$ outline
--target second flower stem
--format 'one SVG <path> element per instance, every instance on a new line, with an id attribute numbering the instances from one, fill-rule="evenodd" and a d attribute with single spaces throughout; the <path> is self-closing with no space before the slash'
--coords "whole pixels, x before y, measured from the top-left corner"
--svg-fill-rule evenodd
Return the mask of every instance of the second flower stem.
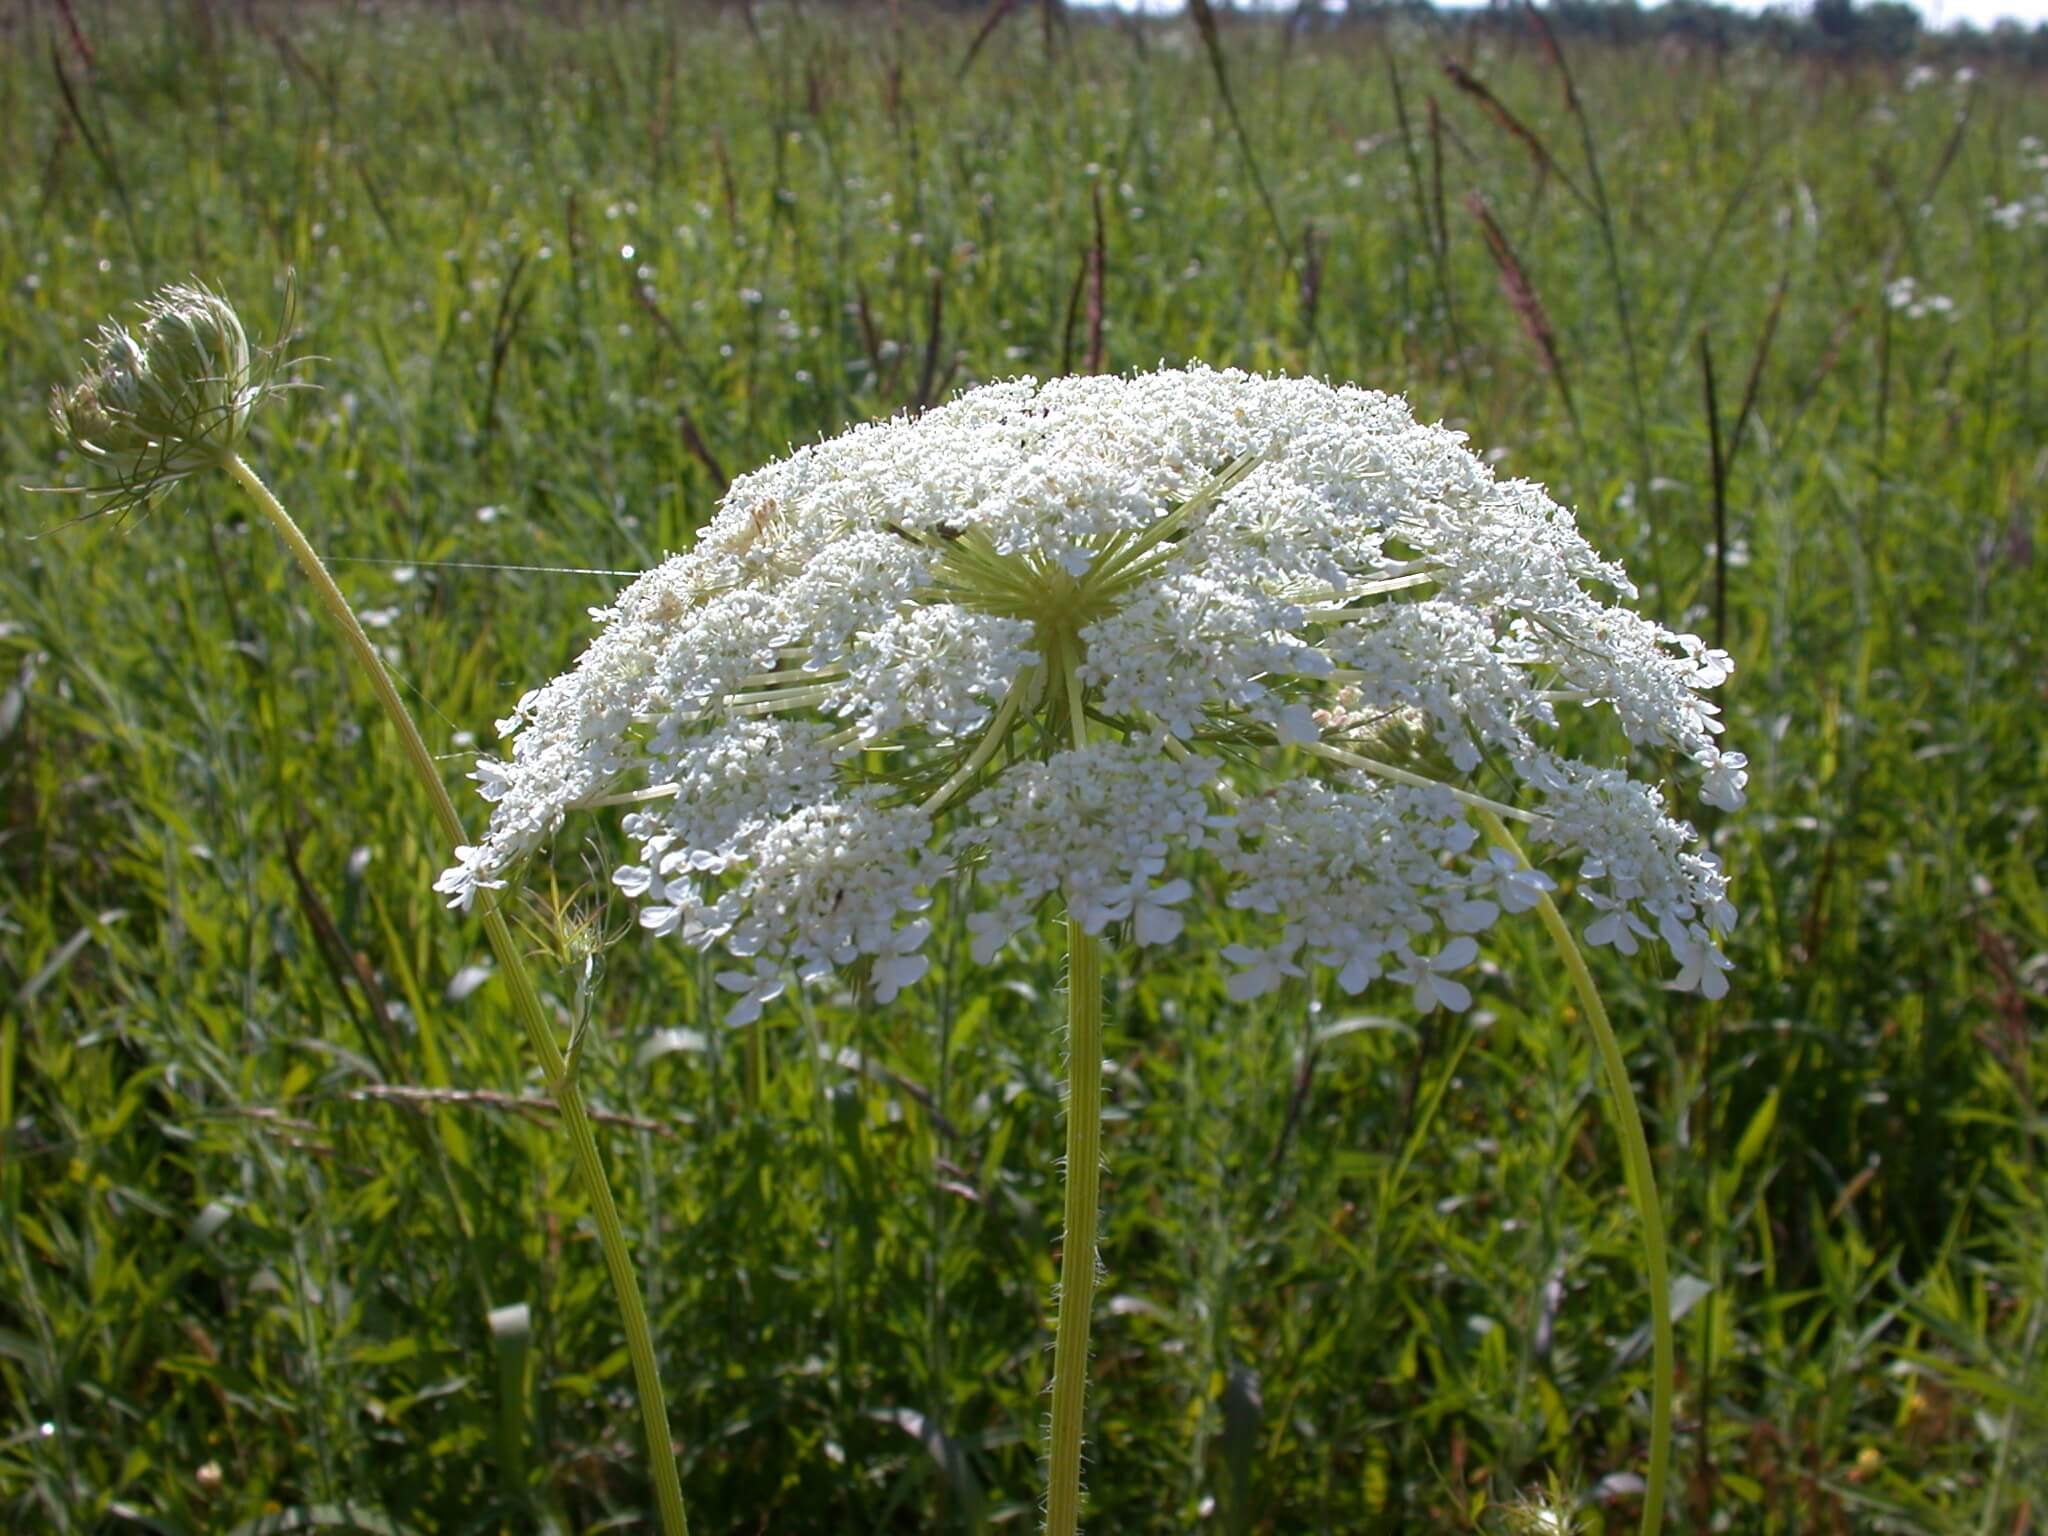
<path id="1" fill-rule="evenodd" d="M 1046 1536 L 1074 1536 L 1080 1511 L 1080 1472 L 1092 1299 L 1095 1282 L 1100 1154 L 1102 1049 L 1101 944 L 1083 932 L 1079 920 L 1070 913 L 1067 919 L 1068 944 L 1069 1086 L 1066 1135 L 1065 1206 L 1053 1370 Z"/>
<path id="2" fill-rule="evenodd" d="M 577 1173 L 591 1205 L 599 1241 L 619 1309 L 638 1392 L 663 1536 L 687 1536 L 688 1529 L 650 1330 L 639 1285 L 584 1101 L 513 934 L 488 890 L 478 894 L 482 923 L 569 1139 Z M 239 455 L 229 454 L 222 466 L 247 490 L 297 560 L 399 734 L 414 772 L 427 790 L 444 844 L 450 849 L 466 841 L 461 822 L 432 755 L 383 662 L 321 558 L 279 500 Z"/>
<path id="3" fill-rule="evenodd" d="M 1575 938 L 1549 895 L 1541 896 L 1535 909 L 1555 945 L 1579 999 L 1602 1066 L 1617 1135 L 1622 1146 L 1626 1182 L 1641 1225 L 1645 1277 L 1649 1288 L 1653 1347 L 1651 1441 L 1641 1526 L 1642 1536 L 1653 1536 L 1660 1531 L 1672 1442 L 1675 1383 L 1675 1350 L 1665 1234 L 1652 1160 L 1626 1063 L 1600 994 Z M 1475 812 L 1494 842 L 1514 853 L 1525 866 L 1528 859 L 1505 823 L 1490 810 Z"/>

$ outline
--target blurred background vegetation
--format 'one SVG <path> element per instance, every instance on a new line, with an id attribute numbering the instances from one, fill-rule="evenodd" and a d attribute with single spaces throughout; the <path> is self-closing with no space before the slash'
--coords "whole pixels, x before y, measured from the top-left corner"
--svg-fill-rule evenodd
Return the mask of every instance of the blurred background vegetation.
<path id="1" fill-rule="evenodd" d="M 458 779 L 511 701 L 575 657 L 605 597 L 706 519 L 727 478 L 796 444 L 992 377 L 1206 360 L 1396 389 L 1562 499 L 1640 581 L 1646 611 L 1732 649 L 1728 740 L 1752 758 L 1752 805 L 1709 826 L 1745 910 L 1726 1004 L 1666 993 L 1654 967 L 1597 952 L 1652 1125 L 1683 1309 L 1677 1530 L 2027 1533 L 2048 1517 L 2048 1185 L 2039 1090 L 2048 947 L 2044 478 L 2048 478 L 2048 95 L 2015 49 L 1916 56 L 1740 32 L 1635 36 L 1606 8 L 1256 21 L 1208 12 L 1147 22 L 1026 7 L 73 3 L 0 11 L 0 1031 L 0 1525 L 23 1532 L 636 1529 L 649 1501 L 622 1340 L 549 1110 L 474 925 L 441 912 L 428 884 L 444 862 L 372 701 L 345 676 L 288 563 L 224 480 L 118 525 L 22 487 L 65 480 L 42 410 L 100 316 L 193 273 L 272 324 L 292 270 L 308 382 L 260 423 L 252 457 L 329 554 Z M 1105 1244 L 1092 1400 L 1092 1528 L 1120 1532 L 1496 1531 L 1553 1479 L 1592 1529 L 1629 1530 L 1647 1427 L 1646 1301 L 1592 1061 L 1538 931 L 1504 929 L 1466 1019 L 1313 989 L 1243 1007 L 1223 997 L 1218 910 L 1178 949 L 1111 968 Z M 553 997 L 590 1030 L 584 1072 L 649 1289 L 692 1513 L 704 1533 L 1031 1530 L 1059 1204 L 1060 984 L 1052 941 L 1026 967 L 978 972 L 952 937 L 932 978 L 886 1009 L 839 991 L 730 1032 L 696 956 L 639 938 L 605 893 L 614 835 L 594 819 L 566 831 L 525 912 Z"/>

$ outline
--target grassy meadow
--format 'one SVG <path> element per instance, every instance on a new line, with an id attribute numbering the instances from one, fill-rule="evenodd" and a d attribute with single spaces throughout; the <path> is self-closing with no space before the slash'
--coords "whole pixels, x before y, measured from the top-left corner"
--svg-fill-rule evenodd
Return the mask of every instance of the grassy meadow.
<path id="1" fill-rule="evenodd" d="M 1396 390 L 1571 506 L 1664 622 L 1724 639 L 1740 670 L 1720 697 L 1753 777 L 1745 811 L 1707 814 L 1743 911 L 1725 1003 L 1668 992 L 1656 964 L 1593 953 L 1650 1122 L 1682 1313 L 1673 1531 L 2023 1533 L 2048 1529 L 2048 828 L 2048 87 L 2020 72 L 1575 41 L 1511 17 L 1490 27 L 1061 22 L 913 8 L 73 3 L 0 12 L 0 1527 L 21 1533 L 646 1530 L 651 1499 L 619 1323 L 549 1104 L 475 923 L 444 912 L 429 885 L 446 860 L 368 691 L 344 671 L 297 572 L 223 476 L 120 522 L 24 487 L 74 480 L 43 415 L 99 318 L 191 274 L 274 328 L 293 272 L 301 389 L 265 411 L 248 453 L 331 559 L 457 782 L 519 694 L 571 662 L 624 577 L 687 543 L 731 476 L 818 436 L 997 377 L 1205 360 Z M 1089 1529 L 1106 1532 L 1513 1532 L 1553 1486 L 1591 1532 L 1633 1530 L 1648 1428 L 1646 1293 L 1595 1059 L 1537 925 L 1504 923 L 1464 1018 L 1417 1016 L 1400 989 L 1227 1000 L 1220 909 L 1177 948 L 1109 964 L 1105 1211 L 1090 1404 Z M 942 931 L 933 975 L 887 1008 L 831 988 L 730 1030 L 707 960 L 637 934 L 604 879 L 623 845 L 595 815 L 567 829 L 521 907 L 544 986 L 586 1033 L 582 1072 L 647 1289 L 694 1530 L 779 1533 L 1034 1530 L 1061 1191 L 1062 975 L 1051 924 L 1024 965 L 982 970 Z"/>

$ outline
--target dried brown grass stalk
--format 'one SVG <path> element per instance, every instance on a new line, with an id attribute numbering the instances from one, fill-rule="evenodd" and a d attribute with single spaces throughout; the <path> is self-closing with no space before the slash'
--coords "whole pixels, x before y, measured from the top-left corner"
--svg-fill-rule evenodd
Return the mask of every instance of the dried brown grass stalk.
<path id="1" fill-rule="evenodd" d="M 1447 241 L 1442 219 L 1441 151 L 1439 114 L 1433 95 L 1427 100 L 1433 178 L 1425 179 L 1398 68 L 1383 39 L 1382 48 L 1383 61 L 1395 107 L 1398 130 L 1414 203 L 1417 223 L 1427 247 L 1444 320 L 1450 334 L 1454 366 L 1461 366 L 1465 352 L 1447 267 Z"/>
<path id="2" fill-rule="evenodd" d="M 1090 267 L 1090 253 L 1084 250 L 1076 267 L 1066 304 L 1062 332 L 1062 344 L 1059 371 L 1062 376 L 1073 373 L 1076 328 L 1080 317 L 1082 300 Z"/>
<path id="3" fill-rule="evenodd" d="M 677 425 L 686 447 L 702 466 L 715 485 L 717 495 L 723 497 L 731 482 L 702 434 L 698 424 L 686 401 L 679 400 L 677 406 Z M 668 343 L 681 356 L 688 356 L 682 336 L 674 324 L 658 305 L 651 287 L 637 284 L 633 290 L 634 298 L 655 323 Z"/>
<path id="4" fill-rule="evenodd" d="M 942 277 L 933 276 L 928 311 L 926 342 L 913 409 L 913 413 L 921 413 L 928 408 L 945 387 L 938 377 L 938 366 L 942 343 L 944 318 L 944 285 Z"/>
<path id="5" fill-rule="evenodd" d="M 1717 389 L 1709 332 L 1702 326 L 1697 339 L 1702 371 L 1704 402 L 1707 421 L 1714 537 L 1714 573 L 1713 642 L 1716 649 L 1725 647 L 1727 602 L 1727 501 L 1729 453 L 1724 451 Z"/>
<path id="6" fill-rule="evenodd" d="M 1638 461 L 1637 470 L 1639 493 L 1648 507 L 1654 484 L 1645 391 L 1630 292 L 1620 264 L 1617 222 L 1604 184 L 1592 122 L 1580 97 L 1565 54 L 1542 12 L 1529 0 L 1524 0 L 1524 8 L 1559 76 L 1568 110 L 1578 128 L 1590 193 L 1574 191 L 1581 202 L 1595 216 L 1600 232 L 1626 362 Z"/>
<path id="7" fill-rule="evenodd" d="M 1476 100 L 1496 125 L 1524 146 L 1535 163 L 1540 176 L 1554 175 L 1581 204 L 1590 208 L 1592 202 L 1562 167 L 1538 135 L 1518 117 L 1479 79 L 1455 59 L 1444 57 L 1441 62 L 1442 70 L 1454 86 Z"/>
<path id="8" fill-rule="evenodd" d="M 1728 463 L 1731 469 L 1741 446 L 1758 397 L 1762 377 L 1772 346 L 1789 290 L 1789 272 L 1780 276 L 1749 371 L 1734 425 L 1727 442 Z"/>
<path id="9" fill-rule="evenodd" d="M 1537 347 L 1563 401 L 1582 451 L 1584 446 L 1581 423 L 1554 330 L 1531 279 L 1482 196 L 1475 192 L 1467 195 L 1466 204 L 1476 219 L 1498 272 L 1502 291 L 1521 323 L 1524 332 Z"/>
<path id="10" fill-rule="evenodd" d="M 1312 220 L 1304 224 L 1301 242 L 1303 262 L 1298 285 L 1298 300 L 1303 322 L 1305 346 L 1313 347 L 1317 338 L 1317 326 L 1323 275 L 1323 260 L 1328 238 Z"/>
<path id="11" fill-rule="evenodd" d="M 1217 86 L 1256 192 L 1271 222 L 1275 237 L 1291 267 L 1298 267 L 1299 260 L 1267 184 L 1235 101 L 1216 17 L 1208 0 L 1188 0 L 1188 8 L 1203 42 Z"/>
<path id="12" fill-rule="evenodd" d="M 89 78 L 96 71 L 97 65 L 95 52 L 85 35 L 76 16 L 71 0 L 56 0 L 56 6 L 64 23 L 68 37 Z"/>
<path id="13" fill-rule="evenodd" d="M 1093 187 L 1093 240 L 1088 256 L 1088 302 L 1087 306 L 1088 344 L 1085 368 L 1090 375 L 1101 373 L 1104 361 L 1104 310 L 1106 275 L 1106 240 L 1100 182 Z"/>
<path id="14" fill-rule="evenodd" d="M 958 76 L 964 78 L 972 67 L 981 50 L 1002 22 L 1022 4 L 1024 0 L 998 0 L 973 38 L 960 65 Z"/>
<path id="15" fill-rule="evenodd" d="M 533 296 L 532 286 L 521 292 L 520 283 L 528 263 L 528 254 L 522 251 L 515 260 L 501 288 L 498 306 L 493 322 L 486 396 L 480 422 L 480 435 L 487 440 L 495 433 L 498 401 L 504 369 Z"/>

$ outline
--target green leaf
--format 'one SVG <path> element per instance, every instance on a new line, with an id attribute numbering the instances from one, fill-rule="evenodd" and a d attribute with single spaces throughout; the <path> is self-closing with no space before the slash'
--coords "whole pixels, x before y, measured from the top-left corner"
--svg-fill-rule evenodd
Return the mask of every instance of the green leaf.
<path id="1" fill-rule="evenodd" d="M 1735 1150 L 1735 1160 L 1738 1167 L 1747 1169 L 1761 1153 L 1775 1126 L 1782 1090 L 1775 1086 L 1752 1116 Z"/>

